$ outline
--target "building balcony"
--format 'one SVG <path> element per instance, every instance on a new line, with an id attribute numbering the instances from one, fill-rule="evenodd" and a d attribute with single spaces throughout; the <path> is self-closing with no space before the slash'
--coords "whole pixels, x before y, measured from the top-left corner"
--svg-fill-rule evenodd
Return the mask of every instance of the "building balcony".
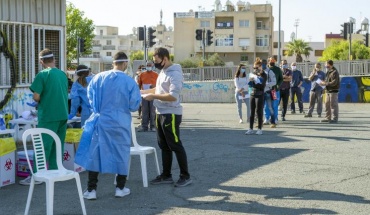
<path id="1" fill-rule="evenodd" d="M 112 45 L 105 45 L 104 47 L 103 45 L 103 50 L 116 50 L 116 46 Z"/>

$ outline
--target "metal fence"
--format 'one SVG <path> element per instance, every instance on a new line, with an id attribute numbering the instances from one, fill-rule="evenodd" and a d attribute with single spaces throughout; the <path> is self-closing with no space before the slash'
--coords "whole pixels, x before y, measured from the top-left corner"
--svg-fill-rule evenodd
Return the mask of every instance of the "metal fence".
<path id="1" fill-rule="evenodd" d="M 237 66 L 233 66 L 229 67 L 215 67 L 193 68 L 183 68 L 183 73 L 185 81 L 207 81 L 224 80 L 228 80 L 233 79 L 237 68 Z M 370 75 L 370 60 L 365 60 L 361 61 L 338 61 L 334 62 L 334 67 L 336 67 L 339 72 L 341 76 L 355 76 Z M 306 62 L 302 63 L 297 63 L 297 69 L 302 72 L 303 76 L 308 77 L 312 71 L 316 62 Z M 253 66 L 249 65 L 246 72 L 248 73 L 252 71 L 252 67 Z M 325 62 L 320 62 L 324 71 Z"/>

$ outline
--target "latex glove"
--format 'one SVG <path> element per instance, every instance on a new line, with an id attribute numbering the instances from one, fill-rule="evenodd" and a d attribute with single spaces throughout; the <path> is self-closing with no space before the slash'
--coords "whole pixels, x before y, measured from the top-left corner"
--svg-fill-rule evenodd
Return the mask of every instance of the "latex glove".
<path id="1" fill-rule="evenodd" d="M 76 115 L 71 114 L 68 115 L 68 120 L 70 120 Z"/>
<path id="2" fill-rule="evenodd" d="M 38 106 L 38 102 L 35 102 L 35 101 L 31 103 L 27 102 L 25 103 L 28 105 L 32 107 L 37 107 Z"/>

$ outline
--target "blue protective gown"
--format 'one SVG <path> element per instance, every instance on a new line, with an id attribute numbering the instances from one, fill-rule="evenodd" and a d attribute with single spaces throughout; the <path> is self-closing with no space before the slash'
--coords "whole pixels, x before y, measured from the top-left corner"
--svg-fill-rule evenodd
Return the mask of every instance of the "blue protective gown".
<path id="1" fill-rule="evenodd" d="M 76 116 L 77 111 L 79 106 L 81 106 L 82 111 L 81 112 L 81 126 L 84 126 L 85 122 L 89 117 L 91 114 L 91 108 L 87 95 L 87 86 L 86 88 L 76 81 L 75 81 L 72 86 L 70 94 L 71 98 L 71 102 L 70 115 L 75 116 Z M 88 85 L 92 78 L 93 77 L 89 76 L 86 79 Z"/>
<path id="2" fill-rule="evenodd" d="M 112 70 L 97 74 L 91 81 L 87 90 L 89 99 L 92 109 L 92 113 L 89 119 L 85 121 L 85 126 L 75 158 L 75 162 L 88 170 L 103 173 L 110 173 L 124 175 L 128 175 L 128 165 L 130 156 L 131 136 L 131 122 L 132 118 L 130 113 L 138 110 L 141 99 L 140 92 L 138 86 L 134 80 L 122 72 L 117 70 Z"/>

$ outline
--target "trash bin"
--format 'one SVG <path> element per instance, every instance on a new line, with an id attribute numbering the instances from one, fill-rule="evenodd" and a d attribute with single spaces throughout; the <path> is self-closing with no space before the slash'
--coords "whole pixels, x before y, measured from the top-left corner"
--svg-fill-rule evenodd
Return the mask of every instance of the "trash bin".
<path id="1" fill-rule="evenodd" d="M 0 138 L 0 187 L 16 183 L 15 182 L 15 155 L 16 145 L 13 137 L 9 137 L 11 138 Z"/>
<path id="2" fill-rule="evenodd" d="M 75 155 L 79 144 L 82 133 L 83 130 L 79 128 L 70 128 L 68 129 L 67 129 L 65 141 L 64 146 L 63 160 L 63 164 L 66 169 L 72 170 L 77 172 L 81 172 L 85 170 L 84 168 L 74 162 L 75 158 Z"/>

